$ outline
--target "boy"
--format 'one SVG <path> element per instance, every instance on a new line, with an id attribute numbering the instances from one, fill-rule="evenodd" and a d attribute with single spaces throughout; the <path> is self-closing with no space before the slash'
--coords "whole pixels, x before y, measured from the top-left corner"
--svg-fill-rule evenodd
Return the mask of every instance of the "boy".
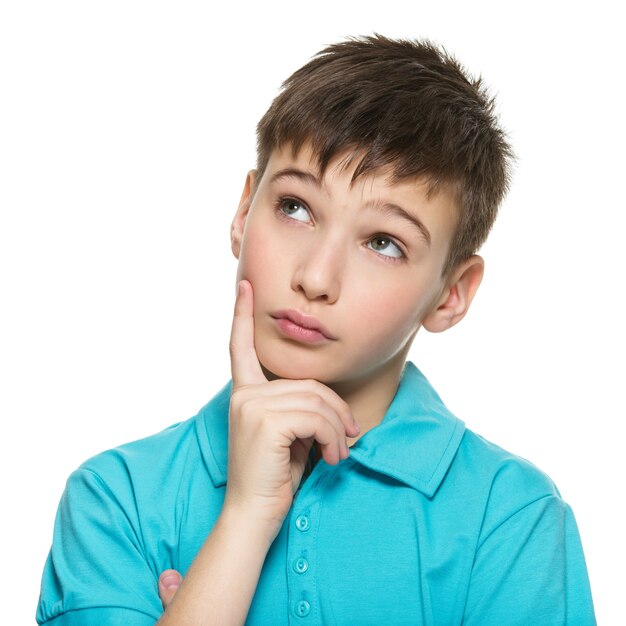
<path id="1" fill-rule="evenodd" d="M 232 251 L 238 260 L 238 287 L 231 336 L 232 380 L 195 417 L 154 436 L 91 458 L 70 477 L 58 513 L 53 545 L 44 573 L 37 621 L 50 624 L 341 624 L 593 624 L 595 620 L 582 549 L 573 515 L 550 480 L 532 465 L 481 439 L 449 412 L 419 370 L 405 358 L 420 326 L 437 333 L 457 324 L 467 312 L 483 276 L 483 262 L 476 252 L 485 239 L 507 187 L 510 150 L 480 82 L 469 80 L 455 61 L 429 43 L 396 41 L 376 36 L 331 45 L 292 76 L 258 125 L 258 168 L 248 174 L 231 230 Z M 184 577 L 173 599 L 162 574 Z"/>

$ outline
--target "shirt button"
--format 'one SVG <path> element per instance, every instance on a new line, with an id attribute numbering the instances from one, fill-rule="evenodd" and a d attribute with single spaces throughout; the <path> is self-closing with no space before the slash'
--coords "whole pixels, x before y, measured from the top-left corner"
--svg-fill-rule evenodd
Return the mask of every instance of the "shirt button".
<path id="1" fill-rule="evenodd" d="M 296 520 L 295 522 L 297 529 L 303 532 L 304 532 L 308 530 L 310 526 L 310 522 L 309 518 L 305 515 L 300 515 Z"/>
<path id="2" fill-rule="evenodd" d="M 294 610 L 297 616 L 304 617 L 308 615 L 310 611 L 310 604 L 305 600 L 301 600 L 295 604 Z"/>
<path id="3" fill-rule="evenodd" d="M 292 564 L 293 570 L 297 573 L 301 574 L 307 571 L 308 567 L 308 562 L 304 557 L 300 557 L 295 559 Z"/>

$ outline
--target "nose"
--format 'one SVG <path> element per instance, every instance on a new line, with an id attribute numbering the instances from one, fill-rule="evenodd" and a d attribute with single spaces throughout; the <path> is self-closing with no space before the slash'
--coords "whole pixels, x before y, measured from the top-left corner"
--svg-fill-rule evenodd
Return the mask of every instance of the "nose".
<path id="1" fill-rule="evenodd" d="M 332 305 L 339 298 L 341 287 L 341 278 L 345 270 L 345 256 L 341 252 L 341 247 L 337 242 L 321 241 L 317 238 L 314 244 L 300 251 L 300 257 L 295 269 L 292 280 L 292 290 L 302 293 L 310 300 L 323 300 Z"/>

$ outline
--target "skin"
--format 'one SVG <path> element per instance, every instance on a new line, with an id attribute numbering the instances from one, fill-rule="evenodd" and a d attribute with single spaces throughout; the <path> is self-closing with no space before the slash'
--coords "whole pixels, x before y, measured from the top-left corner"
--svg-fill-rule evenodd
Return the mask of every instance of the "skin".
<path id="1" fill-rule="evenodd" d="M 442 271 L 459 215 L 453 197 L 444 190 L 429 198 L 424 180 L 408 180 L 392 184 L 385 170 L 351 181 L 356 162 L 349 164 L 344 153 L 335 157 L 322 177 L 309 145 L 304 145 L 296 156 L 288 146 L 275 150 L 261 179 L 250 170 L 231 229 L 232 252 L 239 261 L 237 276 L 239 286 L 231 337 L 232 391 L 230 412 L 229 465 L 224 511 L 232 520 L 254 518 L 267 530 L 261 538 L 265 550 L 279 531 L 303 475 L 311 446 L 315 444 L 317 455 L 333 465 L 349 455 L 348 446 L 381 421 L 395 394 L 409 348 L 420 326 L 437 333 L 452 327 L 464 317 L 480 284 L 484 266 L 481 257 L 474 255 L 443 276 Z M 247 607 L 253 594 L 264 552 L 255 557 L 255 573 L 231 603 L 218 598 L 201 599 L 229 560 L 219 553 L 221 546 L 236 546 L 236 538 L 230 538 L 228 524 L 221 524 L 216 538 L 209 538 L 183 581 L 179 573 L 169 569 L 160 576 L 159 593 L 166 612 L 162 623 L 182 623 L 192 609 L 205 616 L 208 608 L 237 607 L 236 597 L 245 598 Z M 293 309 L 324 324 L 330 337 L 312 345 L 285 335 L 274 318 L 277 310 Z"/>

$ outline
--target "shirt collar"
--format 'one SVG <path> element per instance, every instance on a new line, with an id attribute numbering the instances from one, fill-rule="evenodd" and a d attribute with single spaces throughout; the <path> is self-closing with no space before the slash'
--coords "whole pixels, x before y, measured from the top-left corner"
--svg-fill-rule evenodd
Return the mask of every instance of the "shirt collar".
<path id="1" fill-rule="evenodd" d="M 449 411 L 425 377 L 413 363 L 407 361 L 396 394 L 381 423 L 364 434 L 350 449 L 350 459 L 376 471 L 401 481 L 429 497 L 433 496 L 443 479 L 457 451 L 465 430 L 465 425 Z M 204 461 L 216 487 L 225 485 L 227 476 L 228 430 L 228 415 L 231 387 L 230 381 L 196 416 L 197 431 Z"/>

